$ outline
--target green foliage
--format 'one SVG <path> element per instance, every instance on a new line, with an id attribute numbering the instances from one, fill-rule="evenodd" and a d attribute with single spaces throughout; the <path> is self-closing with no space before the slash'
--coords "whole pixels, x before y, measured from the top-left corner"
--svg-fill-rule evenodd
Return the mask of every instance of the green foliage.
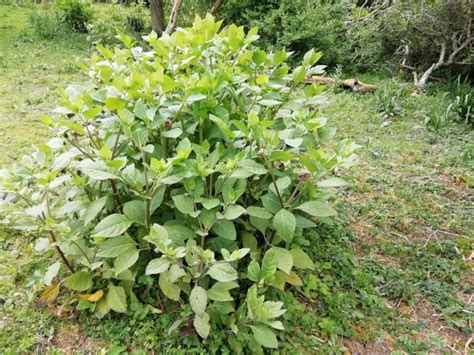
<path id="1" fill-rule="evenodd" d="M 284 51 L 266 53 L 252 44 L 258 38 L 256 28 L 245 33 L 242 27 L 231 25 L 219 32 L 221 24 L 208 15 L 205 19 L 196 17 L 193 27 L 159 38 L 153 35 L 146 37 L 147 49 L 136 47 L 131 36 L 118 35 L 125 47 L 111 50 L 100 45 L 89 66 L 84 66 L 92 83 L 66 88 L 55 118 L 43 116 L 42 121 L 53 129 L 55 136 L 30 156 L 25 157 L 16 169 L 1 171 L 2 185 L 26 207 L 9 213 L 8 219 L 13 227 L 31 230 L 48 237 L 71 273 L 62 285 L 70 290 L 79 310 L 90 310 L 101 318 L 111 311 L 137 316 L 160 312 L 154 301 L 164 297 L 182 306 L 180 316 L 170 330 L 192 326 L 202 339 L 226 333 L 226 345 L 232 349 L 248 348 L 255 352 L 278 347 L 278 334 L 284 327 L 279 319 L 285 312 L 280 292 L 288 285 L 302 286 L 302 270 L 315 269 L 306 249 L 313 241 L 316 223 L 330 223 L 335 211 L 327 202 L 330 195 L 317 184 L 335 168 L 353 163 L 355 145 L 346 140 L 330 145 L 334 131 L 325 128 L 326 120 L 318 115 L 319 87 L 308 86 L 301 97 L 299 88 L 304 78 L 320 69 L 314 66 L 321 55 L 312 50 L 305 54 L 301 65 L 292 71 L 285 62 L 290 54 Z M 47 281 L 56 280 L 59 268 L 53 266 L 48 273 Z"/>
<path id="2" fill-rule="evenodd" d="M 401 115 L 407 100 L 409 99 L 409 89 L 402 87 L 400 82 L 396 80 L 391 80 L 380 84 L 374 94 L 375 104 L 379 113 L 383 118 L 387 118 Z"/>
<path id="3" fill-rule="evenodd" d="M 386 70 L 388 66 L 394 69 L 402 62 L 406 65 L 422 70 L 426 70 L 439 59 L 443 41 L 448 48 L 446 53 L 445 62 L 452 52 L 467 38 L 472 30 L 472 25 L 470 21 L 472 8 L 472 0 L 436 0 L 432 1 L 398 1 L 377 12 L 376 7 L 371 14 L 365 14 L 349 33 L 354 45 L 354 60 L 357 67 L 361 69 L 372 70 Z M 454 58 L 452 63 L 448 63 L 444 69 L 445 74 L 463 74 L 468 75 L 472 64 L 472 40 L 471 44 L 461 48 L 459 52 Z M 464 65 L 457 65 L 463 61 Z"/>
<path id="4" fill-rule="evenodd" d="M 29 14 L 28 18 L 28 22 L 29 26 L 37 36 L 41 38 L 50 40 L 57 37 L 65 35 L 67 32 L 65 28 L 62 25 L 58 17 L 54 14 L 42 11 L 34 11 Z"/>
<path id="5" fill-rule="evenodd" d="M 98 7 L 99 15 L 88 25 L 89 34 L 88 39 L 95 44 L 100 43 L 110 45 L 119 44 L 120 40 L 117 36 L 117 32 L 122 32 L 134 38 L 139 39 L 141 35 L 148 33 L 151 29 L 151 22 L 149 10 L 142 4 L 138 3 L 127 7 L 116 4 L 104 8 Z"/>
<path id="6" fill-rule="evenodd" d="M 305 52 L 313 48 L 323 52 L 322 63 L 334 67 L 338 64 L 344 64 L 350 62 L 351 43 L 346 36 L 347 27 L 343 24 L 348 17 L 351 8 L 350 1 L 343 0 L 334 2 L 321 0 L 302 1 L 304 0 L 292 1 L 287 0 L 279 1 L 267 0 L 263 1 L 249 0 L 242 1 L 238 0 L 225 1 L 219 13 L 228 21 L 251 27 L 257 26 L 261 29 L 262 45 L 266 48 L 271 49 L 283 47 L 295 52 L 296 58 L 300 58 Z"/>
<path id="7" fill-rule="evenodd" d="M 61 23 L 65 25 L 70 31 L 74 32 L 85 33 L 88 31 L 87 26 L 92 20 L 93 16 L 93 10 L 89 2 L 87 2 L 84 0 L 61 0 L 56 2 L 55 7 L 58 17 Z"/>

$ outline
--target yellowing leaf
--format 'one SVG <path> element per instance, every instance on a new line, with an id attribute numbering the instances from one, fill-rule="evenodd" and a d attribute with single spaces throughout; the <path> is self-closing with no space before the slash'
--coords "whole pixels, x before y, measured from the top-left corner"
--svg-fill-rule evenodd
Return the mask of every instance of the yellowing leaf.
<path id="1" fill-rule="evenodd" d="M 46 288 L 41 295 L 39 299 L 39 303 L 43 304 L 47 304 L 52 302 L 58 297 L 60 284 L 61 283 L 57 282 Z"/>
<path id="2" fill-rule="evenodd" d="M 299 276 L 294 272 L 292 272 L 288 275 L 286 275 L 286 282 L 294 286 L 303 286 L 303 282 Z"/>
<path id="3" fill-rule="evenodd" d="M 103 290 L 99 290 L 92 294 L 83 294 L 78 296 L 78 299 L 82 301 L 97 302 L 103 298 L 104 294 Z"/>

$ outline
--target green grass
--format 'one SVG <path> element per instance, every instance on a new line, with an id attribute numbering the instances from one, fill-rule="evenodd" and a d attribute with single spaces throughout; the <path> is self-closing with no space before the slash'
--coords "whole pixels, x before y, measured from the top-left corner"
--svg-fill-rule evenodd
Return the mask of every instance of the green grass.
<path id="1" fill-rule="evenodd" d="M 316 273 L 306 275 L 298 297 L 287 294 L 288 311 L 284 316 L 287 333 L 283 351 L 290 352 L 303 348 L 309 353 L 328 353 L 348 350 L 361 352 L 402 351 L 410 353 L 463 351 L 471 331 L 472 303 L 470 299 L 473 289 L 469 259 L 472 249 L 474 222 L 472 218 L 474 132 L 466 126 L 454 122 L 436 132 L 424 125 L 424 110 L 438 98 L 427 96 L 412 98 L 392 88 L 385 94 L 356 94 L 337 91 L 328 93 L 329 104 L 322 111 L 340 138 L 350 138 L 361 145 L 359 164 L 340 174 L 353 184 L 335 192 L 335 200 L 341 216 L 335 226 L 322 228 L 310 251 L 316 263 Z M 174 320 L 174 314 L 144 318 L 116 316 L 98 320 L 76 311 L 66 302 L 40 308 L 36 302 L 41 286 L 40 280 L 52 256 L 37 253 L 34 248 L 34 235 L 0 231 L 0 281 L 0 353 L 11 352 L 97 351 L 110 348 L 118 353 L 128 350 L 170 353 L 193 347 L 193 353 L 206 353 L 195 336 L 167 335 L 167 329 Z M 25 27 L 31 9 L 1 5 L 0 10 L 0 143 L 0 167 L 13 163 L 33 145 L 48 139 L 48 133 L 37 117 L 52 111 L 62 90 L 70 83 L 81 82 L 84 78 L 74 65 L 76 58 L 88 58 L 91 48 L 84 35 L 61 36 L 52 41 L 40 40 Z M 361 78 L 371 83 L 391 86 L 383 78 L 367 75 Z M 219 343 L 218 339 L 204 344 L 207 349 L 215 349 Z"/>
<path id="2" fill-rule="evenodd" d="M 76 58 L 87 56 L 89 45 L 84 35 L 73 34 L 50 41 L 40 40 L 29 31 L 26 27 L 28 16 L 34 9 L 1 5 L 0 10 L 0 28 L 1 32 L 0 41 L 0 124 L 2 128 L 0 132 L 0 148 L 2 152 L 0 159 L 0 165 L 14 161 L 23 153 L 30 150 L 31 145 L 43 142 L 47 136 L 47 129 L 39 122 L 38 115 L 50 112 L 54 106 L 59 94 L 68 84 L 80 81 L 83 76 L 76 66 Z"/>

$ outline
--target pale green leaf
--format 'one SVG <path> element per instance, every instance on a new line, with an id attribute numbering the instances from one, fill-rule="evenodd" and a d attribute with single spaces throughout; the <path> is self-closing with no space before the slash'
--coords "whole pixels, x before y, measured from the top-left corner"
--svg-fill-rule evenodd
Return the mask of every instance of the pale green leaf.
<path id="1" fill-rule="evenodd" d="M 156 258 L 150 261 L 146 268 L 146 275 L 159 274 L 168 270 L 168 269 L 171 264 L 170 260 L 166 257 L 162 257 L 160 258 Z"/>
<path id="2" fill-rule="evenodd" d="M 248 206 L 250 207 L 247 207 L 247 213 L 251 216 L 263 219 L 268 219 L 272 217 L 272 214 L 268 212 L 265 208 L 252 206 Z"/>
<path id="3" fill-rule="evenodd" d="M 274 349 L 278 348 L 278 341 L 275 334 L 272 330 L 272 329 L 264 325 L 248 325 L 251 329 L 256 341 L 262 346 L 268 348 L 274 348 Z"/>
<path id="4" fill-rule="evenodd" d="M 104 197 L 96 199 L 88 204 L 82 217 L 83 220 L 85 224 L 87 224 L 96 218 L 97 216 L 103 209 L 107 200 L 107 199 L 106 195 Z"/>
<path id="5" fill-rule="evenodd" d="M 246 209 L 243 207 L 239 205 L 230 205 L 226 207 L 224 214 L 224 218 L 228 220 L 233 220 L 239 217 L 243 214 L 246 213 Z"/>
<path id="6" fill-rule="evenodd" d="M 208 271 L 207 274 L 214 279 L 221 282 L 226 282 L 233 281 L 238 279 L 238 275 L 236 270 L 228 263 L 219 263 L 211 266 Z"/>
<path id="7" fill-rule="evenodd" d="M 116 257 L 122 253 L 130 249 L 135 247 L 136 243 L 130 236 L 126 235 L 117 236 L 106 240 L 103 243 L 99 244 L 97 255 L 99 257 Z"/>
<path id="8" fill-rule="evenodd" d="M 279 236 L 285 241 L 290 242 L 293 238 L 295 232 L 296 224 L 296 218 L 292 213 L 285 209 L 281 209 L 273 218 L 273 225 Z"/>
<path id="9" fill-rule="evenodd" d="M 106 297 L 106 303 L 108 307 L 116 312 L 121 313 L 127 313 L 127 304 L 125 291 L 122 287 L 113 285 L 111 282 L 109 285 L 109 290 Z"/>
<path id="10" fill-rule="evenodd" d="M 201 338 L 207 338 L 210 332 L 210 327 L 209 323 L 210 319 L 209 315 L 206 313 L 202 313 L 204 314 L 198 315 L 196 314 L 193 324 L 197 332 Z"/>
<path id="11" fill-rule="evenodd" d="M 106 217 L 98 223 L 92 232 L 92 237 L 105 237 L 109 238 L 123 234 L 130 226 L 133 222 L 128 219 L 125 215 L 119 214 L 113 214 Z"/>
<path id="12" fill-rule="evenodd" d="M 92 277 L 89 271 L 79 271 L 69 276 L 65 279 L 64 284 L 67 288 L 77 291 L 84 291 L 88 289 L 92 286 Z"/>
<path id="13" fill-rule="evenodd" d="M 328 217 L 336 215 L 337 213 L 328 203 L 317 201 L 309 201 L 302 204 L 295 208 L 309 214 L 310 215 L 316 217 Z"/>
<path id="14" fill-rule="evenodd" d="M 201 287 L 196 285 L 192 290 L 189 297 L 190 306 L 195 313 L 200 316 L 205 312 L 208 298 L 206 290 Z"/>
<path id="15" fill-rule="evenodd" d="M 159 277 L 159 284 L 160 288 L 164 295 L 172 300 L 177 301 L 179 302 L 181 289 L 176 285 L 175 284 L 170 282 L 167 272 L 163 273 L 161 273 Z"/>
<path id="16" fill-rule="evenodd" d="M 188 215 L 194 211 L 194 202 L 192 198 L 188 196 L 184 195 L 178 195 L 172 197 L 174 203 L 177 209 L 182 213 Z"/>
<path id="17" fill-rule="evenodd" d="M 236 230 L 233 222 L 232 222 L 228 220 L 221 219 L 223 220 L 217 220 L 214 224 L 212 228 L 212 231 L 219 236 L 226 239 L 231 240 L 235 240 L 236 238 Z"/>
<path id="18" fill-rule="evenodd" d="M 289 275 L 293 266 L 293 256 L 289 250 L 282 248 L 277 247 L 273 247 L 272 250 L 274 250 L 277 262 L 277 268 Z"/>
<path id="19" fill-rule="evenodd" d="M 290 251 L 293 257 L 293 263 L 296 268 L 303 269 L 307 269 L 314 270 L 315 268 L 314 262 L 311 259 L 305 252 L 298 248 L 297 248 L 290 250 Z"/>
<path id="20" fill-rule="evenodd" d="M 116 273 L 118 274 L 128 269 L 135 264 L 139 257 L 139 253 L 137 249 L 133 247 L 127 250 L 126 250 L 117 256 L 115 260 L 114 267 Z"/>

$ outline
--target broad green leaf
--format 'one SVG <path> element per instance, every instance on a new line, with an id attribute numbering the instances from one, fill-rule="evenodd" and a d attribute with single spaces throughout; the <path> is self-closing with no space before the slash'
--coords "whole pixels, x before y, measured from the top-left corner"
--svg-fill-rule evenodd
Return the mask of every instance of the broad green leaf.
<path id="1" fill-rule="evenodd" d="M 248 248 L 253 252 L 257 251 L 258 247 L 258 242 L 256 238 L 253 234 L 248 232 L 244 232 L 242 238 L 243 247 Z"/>
<path id="2" fill-rule="evenodd" d="M 247 270 L 247 277 L 252 281 L 257 282 L 260 280 L 261 276 L 261 272 L 259 263 L 255 260 L 252 260 L 249 264 Z"/>
<path id="3" fill-rule="evenodd" d="M 212 231 L 219 236 L 226 239 L 231 240 L 235 240 L 236 238 L 236 230 L 233 222 L 229 221 L 230 220 L 220 219 L 222 220 L 217 220 L 214 224 L 212 228 Z"/>
<path id="4" fill-rule="evenodd" d="M 277 264 L 276 255 L 274 250 L 270 249 L 265 254 L 262 260 L 260 278 L 263 279 L 267 278 L 271 276 L 275 273 L 277 268 Z"/>
<path id="5" fill-rule="evenodd" d="M 239 205 L 231 205 L 227 206 L 225 211 L 224 214 L 224 218 L 228 220 L 233 220 L 239 217 L 243 214 L 246 213 L 246 209 Z"/>
<path id="6" fill-rule="evenodd" d="M 108 160 L 112 159 L 112 152 L 108 145 L 106 144 L 105 143 L 97 154 L 100 157 L 105 160 Z"/>
<path id="7" fill-rule="evenodd" d="M 189 297 L 189 301 L 192 309 L 196 314 L 197 315 L 201 316 L 205 311 L 207 306 L 207 302 L 208 298 L 206 290 L 201 287 L 196 285 L 192 290 Z"/>
<path id="8" fill-rule="evenodd" d="M 67 288 L 77 291 L 84 291 L 88 289 L 92 286 L 92 278 L 90 272 L 86 271 L 78 271 L 71 275 L 65 279 L 64 284 Z"/>
<path id="9" fill-rule="evenodd" d="M 135 200 L 134 201 L 130 201 L 124 204 L 123 207 L 123 211 L 130 221 L 131 221 L 144 225 L 146 224 L 146 212 L 145 201 Z"/>
<path id="10" fill-rule="evenodd" d="M 92 232 L 92 237 L 106 237 L 108 238 L 117 236 L 122 234 L 130 227 L 133 222 L 128 219 L 127 216 L 120 214 L 113 214 L 108 216 L 99 222 L 96 226 Z"/>
<path id="11" fill-rule="evenodd" d="M 224 302 L 228 302 L 233 301 L 233 299 L 229 292 L 229 290 L 239 287 L 239 285 L 235 282 L 216 282 L 207 292 L 208 298 L 214 301 Z"/>
<path id="12" fill-rule="evenodd" d="M 134 247 L 131 248 L 127 250 L 126 250 L 120 254 L 116 257 L 114 265 L 115 271 L 118 274 L 128 269 L 135 264 L 139 257 L 139 251 Z"/>
<path id="13" fill-rule="evenodd" d="M 279 236 L 285 241 L 290 242 L 293 238 L 295 232 L 296 224 L 296 218 L 292 213 L 285 209 L 281 209 L 273 218 L 273 225 Z"/>
<path id="14" fill-rule="evenodd" d="M 188 215 L 194 211 L 194 202 L 192 198 L 188 196 L 184 195 L 178 195 L 172 197 L 173 200 L 177 209 L 182 213 L 186 215 Z"/>
<path id="15" fill-rule="evenodd" d="M 348 182 L 340 178 L 334 177 L 318 182 L 317 185 L 319 187 L 337 187 L 344 186 L 348 185 Z"/>
<path id="16" fill-rule="evenodd" d="M 193 324 L 196 330 L 200 337 L 204 339 L 208 337 L 210 331 L 210 327 L 209 323 L 210 319 L 209 315 L 206 313 L 204 313 L 200 315 L 196 315 L 194 319 Z"/>
<path id="17" fill-rule="evenodd" d="M 243 258 L 250 252 L 250 248 L 242 248 L 232 252 L 227 260 L 232 261 L 234 261 L 239 260 Z"/>
<path id="18" fill-rule="evenodd" d="M 272 217 L 272 214 L 268 212 L 268 210 L 264 208 L 260 207 L 249 206 L 247 209 L 247 213 L 251 216 L 263 219 L 268 219 Z"/>
<path id="19" fill-rule="evenodd" d="M 282 207 L 279 199 L 276 195 L 272 193 L 267 193 L 269 194 L 264 195 L 260 198 L 264 207 L 270 212 L 274 214 L 276 214 Z"/>
<path id="20" fill-rule="evenodd" d="M 150 211 L 151 215 L 156 209 L 160 207 L 163 201 L 166 190 L 166 188 L 165 186 L 161 186 L 157 191 L 153 197 L 151 201 Z"/>
<path id="21" fill-rule="evenodd" d="M 303 286 L 304 284 L 300 277 L 294 272 L 292 272 L 288 275 L 286 275 L 286 282 L 294 286 Z"/>
<path id="22" fill-rule="evenodd" d="M 89 203 L 82 217 L 83 220 L 86 225 L 96 218 L 98 214 L 102 211 L 107 201 L 107 197 L 105 196 L 101 198 L 99 198 Z"/>
<path id="23" fill-rule="evenodd" d="M 267 83 L 269 79 L 268 75 L 262 74 L 261 74 L 256 77 L 256 83 L 259 85 L 263 85 Z"/>
<path id="24" fill-rule="evenodd" d="M 211 266 L 208 271 L 207 274 L 214 279 L 221 282 L 226 282 L 233 281 L 238 279 L 237 271 L 228 263 L 218 263 Z"/>
<path id="25" fill-rule="evenodd" d="M 205 209 L 210 210 L 216 207 L 220 204 L 220 200 L 218 199 L 207 199 L 203 198 L 200 202 Z"/>
<path id="26" fill-rule="evenodd" d="M 106 302 L 108 307 L 116 312 L 121 313 L 127 313 L 127 304 L 125 291 L 122 287 L 113 285 L 114 284 L 110 283 L 108 288 L 109 288 L 106 298 Z"/>
<path id="27" fill-rule="evenodd" d="M 95 310 L 95 314 L 97 318 L 101 319 L 110 312 L 110 308 L 107 302 L 107 300 L 106 298 L 101 300 L 97 303 Z"/>
<path id="28" fill-rule="evenodd" d="M 294 157 L 294 154 L 290 152 L 286 151 L 281 151 L 281 150 L 279 151 L 272 151 L 271 156 L 271 160 L 274 161 L 280 161 L 284 162 L 289 161 Z"/>
<path id="29" fill-rule="evenodd" d="M 298 248 L 297 248 L 290 250 L 290 251 L 293 257 L 293 263 L 296 268 L 303 269 L 307 269 L 314 270 L 315 268 L 314 262 L 311 259 L 305 252 Z"/>
<path id="30" fill-rule="evenodd" d="M 270 107 L 278 105 L 279 105 L 283 102 L 277 100 L 269 99 L 263 99 L 258 102 L 263 106 Z"/>
<path id="31" fill-rule="evenodd" d="M 304 68 L 305 67 L 299 66 L 293 71 L 292 78 L 295 83 L 299 83 L 300 82 L 306 78 L 306 72 Z"/>
<path id="32" fill-rule="evenodd" d="M 168 270 L 171 264 L 170 260 L 166 257 L 162 257 L 160 258 L 156 258 L 150 261 L 146 268 L 146 275 L 159 274 Z"/>
<path id="33" fill-rule="evenodd" d="M 117 237 L 110 238 L 101 243 L 98 248 L 97 255 L 99 257 L 116 257 L 121 254 L 130 249 L 135 248 L 136 242 L 132 238 L 127 235 L 115 236 Z"/>
<path id="34" fill-rule="evenodd" d="M 110 170 L 107 166 L 103 161 L 94 161 L 96 162 L 88 161 L 84 161 L 80 166 L 85 175 L 95 180 L 101 181 L 103 180 L 116 179 L 117 177 L 115 174 L 109 171 Z"/>
<path id="35" fill-rule="evenodd" d="M 161 134 L 164 137 L 168 138 L 172 138 L 174 139 L 180 136 L 183 132 L 180 128 L 175 128 L 168 131 L 162 131 Z"/>
<path id="36" fill-rule="evenodd" d="M 45 285 L 49 286 L 50 284 L 51 286 L 52 281 L 57 275 L 59 271 L 61 264 L 60 262 L 56 262 L 51 265 L 48 268 L 43 278 Z"/>
<path id="37" fill-rule="evenodd" d="M 248 325 L 251 329 L 256 341 L 262 346 L 268 348 L 274 348 L 274 349 L 278 348 L 278 341 L 275 334 L 272 329 L 264 325 Z"/>
<path id="38" fill-rule="evenodd" d="M 274 275 L 274 278 L 270 284 L 272 286 L 281 290 L 284 290 L 285 285 L 286 281 L 286 278 L 288 275 L 281 271 L 277 270 Z"/>
<path id="39" fill-rule="evenodd" d="M 277 268 L 282 271 L 289 275 L 293 266 L 293 256 L 289 250 L 282 248 L 277 247 L 273 247 L 272 250 L 274 250 L 277 262 Z"/>
<path id="40" fill-rule="evenodd" d="M 328 217 L 336 215 L 337 213 L 328 203 L 317 201 L 310 201 L 304 203 L 297 207 L 295 208 L 309 214 L 310 215 L 316 217 Z"/>
<path id="41" fill-rule="evenodd" d="M 175 284 L 170 282 L 167 272 L 165 272 L 160 274 L 159 279 L 159 284 L 160 288 L 164 295 L 172 300 L 177 301 L 179 302 L 181 289 Z"/>
<path id="42" fill-rule="evenodd" d="M 290 177 L 286 176 L 278 179 L 277 179 L 275 183 L 281 195 L 282 195 L 285 190 L 291 185 L 291 181 Z M 269 186 L 269 190 L 273 192 L 276 196 L 277 194 L 277 192 L 275 187 L 273 183 Z"/>
<path id="43" fill-rule="evenodd" d="M 127 101 L 123 99 L 116 97 L 107 97 L 105 101 L 105 105 L 111 110 L 117 110 L 125 108 Z"/>

